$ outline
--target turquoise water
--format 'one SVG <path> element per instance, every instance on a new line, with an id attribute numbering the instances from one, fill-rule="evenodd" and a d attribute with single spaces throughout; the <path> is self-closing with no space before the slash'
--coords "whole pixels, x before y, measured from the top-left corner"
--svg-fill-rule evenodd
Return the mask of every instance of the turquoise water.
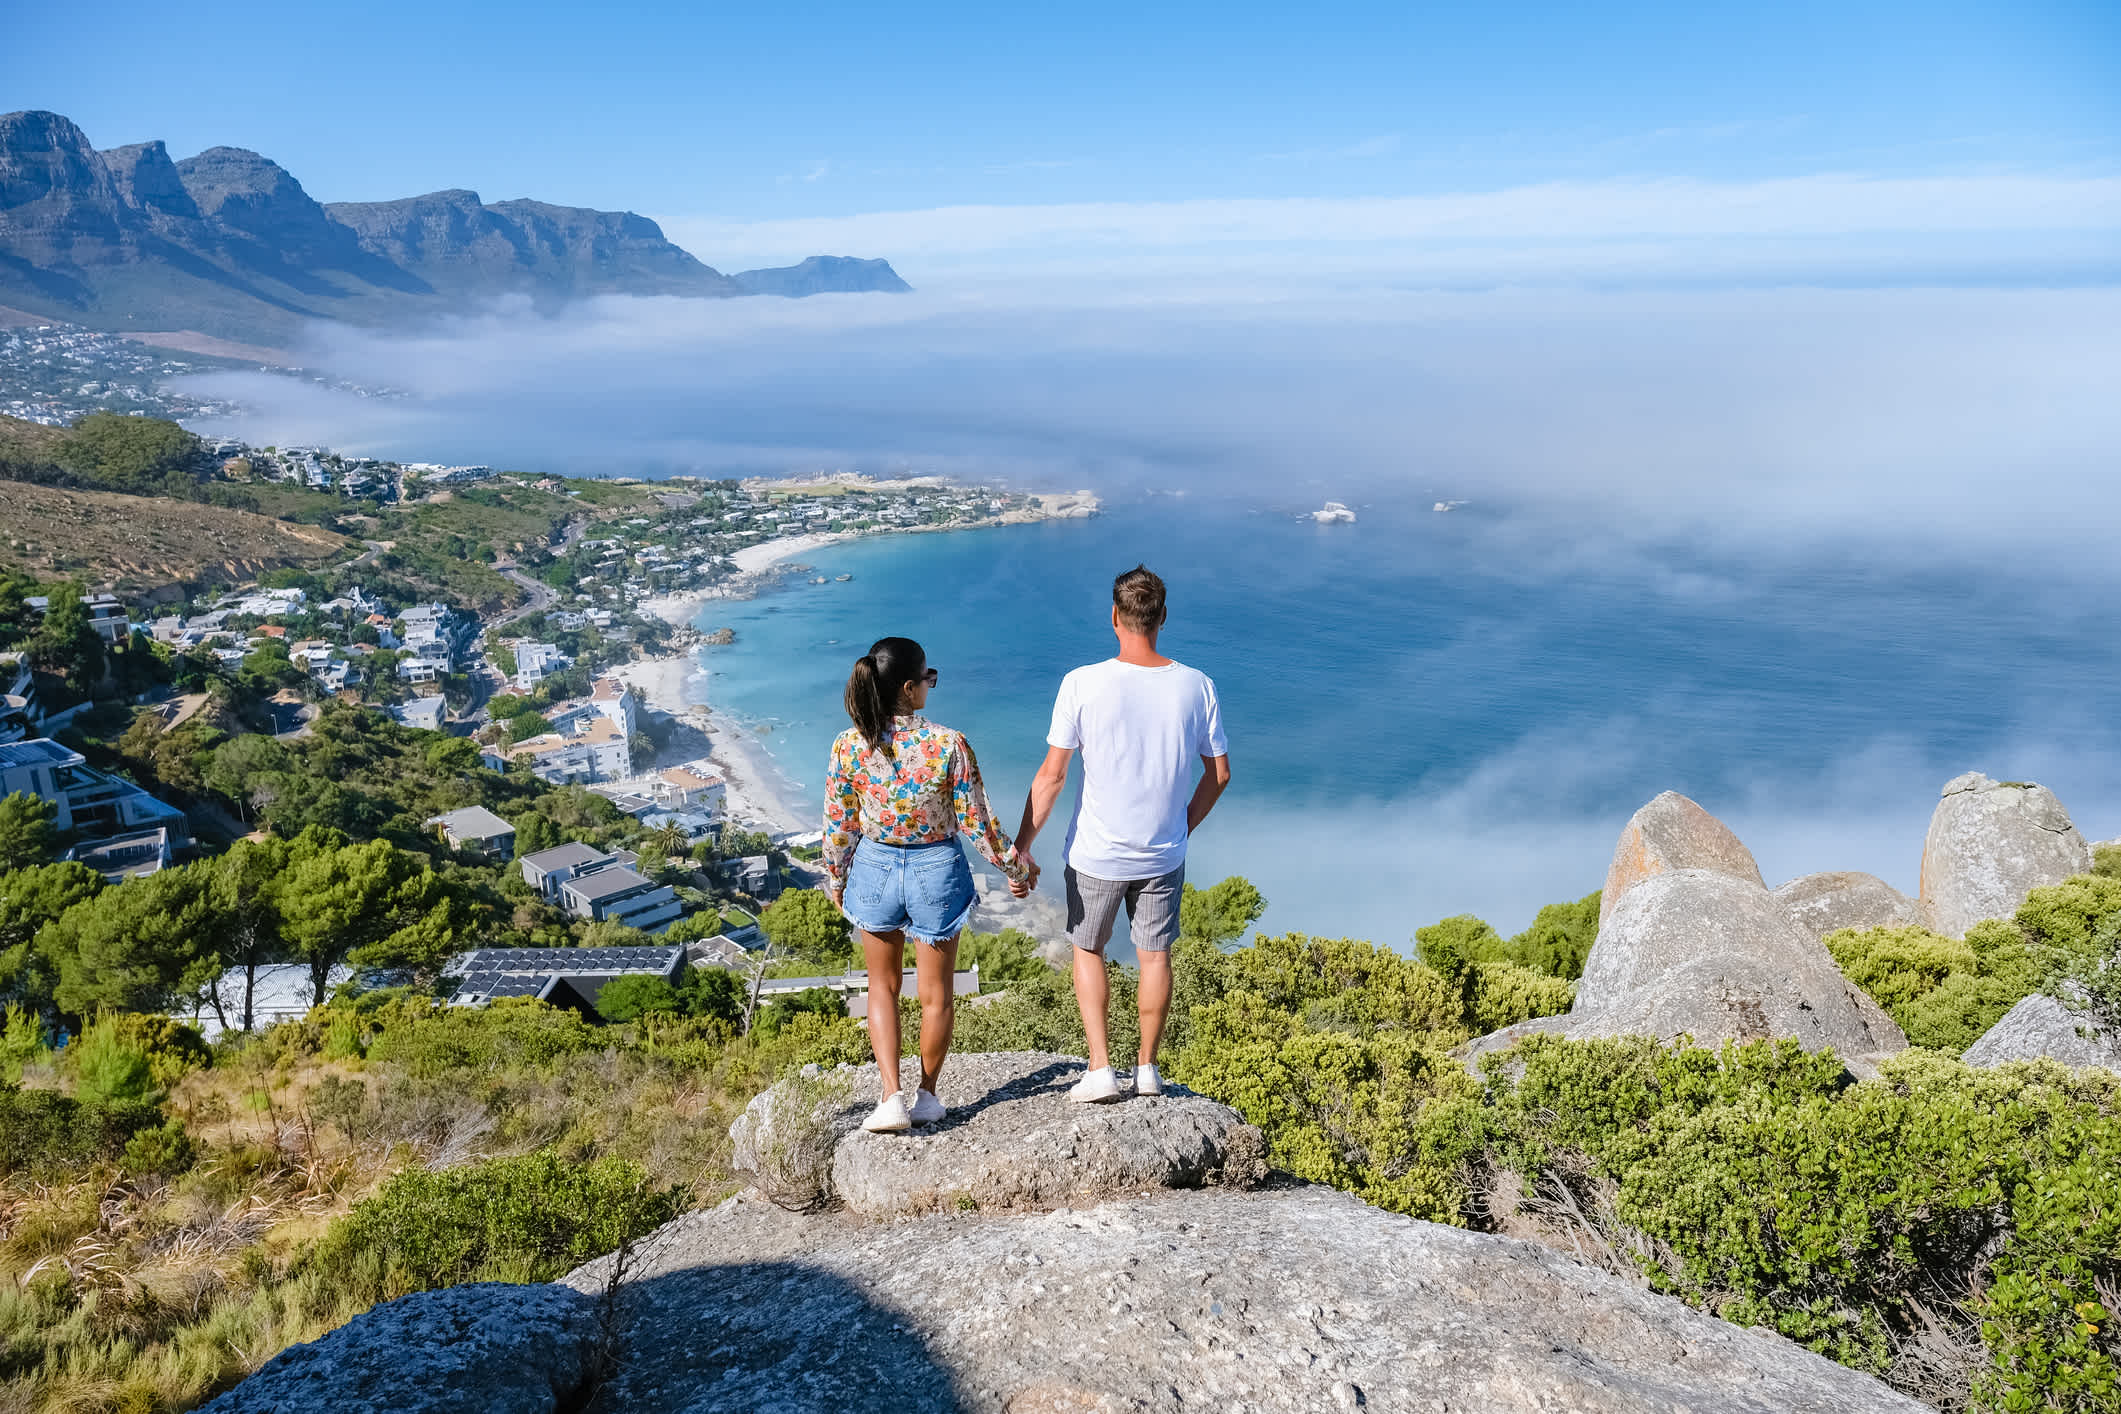
<path id="1" fill-rule="evenodd" d="M 2024 565 L 1897 569 L 1866 555 L 1609 551 L 1538 534 L 1474 508 L 1441 516 L 1422 506 L 1365 506 L 1356 525 L 1316 526 L 1281 508 L 1159 496 L 1112 507 L 1096 520 L 861 540 L 810 556 L 811 574 L 855 576 L 820 586 L 797 576 L 751 601 L 708 604 L 698 623 L 737 630 L 734 645 L 703 650 L 713 702 L 769 728 L 768 750 L 802 790 L 818 790 L 849 663 L 888 632 L 919 638 L 942 675 L 929 714 L 969 733 L 1004 821 L 1014 825 L 1061 674 L 1110 653 L 1109 580 L 1140 560 L 1167 577 L 1172 598 L 1164 649 L 1217 679 L 1232 747 L 1233 789 L 1195 841 L 1190 874 L 1198 882 L 1242 871 L 1269 895 L 1267 926 L 1405 942 L 1416 925 L 1467 910 L 1514 930 L 1542 903 L 1597 888 L 1625 817 L 1658 790 L 1680 789 L 1720 815 L 1751 844 L 1771 884 L 1811 869 L 1865 868 L 1912 892 L 1926 820 L 1942 782 L 1966 768 L 2051 784 L 2094 839 L 2121 834 L 2121 774 L 2112 732 L 2121 719 L 2121 675 L 2105 596 Z M 1041 861 L 1057 862 L 1061 827 L 1052 827 Z"/>

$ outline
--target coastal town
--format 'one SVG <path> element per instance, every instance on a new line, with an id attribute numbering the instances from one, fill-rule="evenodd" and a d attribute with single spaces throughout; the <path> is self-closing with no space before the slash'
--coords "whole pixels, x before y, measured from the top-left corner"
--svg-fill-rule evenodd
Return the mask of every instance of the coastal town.
<path id="1" fill-rule="evenodd" d="M 490 941 L 576 944 L 658 938 L 655 969 L 683 951 L 694 964 L 739 968 L 765 943 L 758 915 L 784 891 L 818 883 L 815 813 L 795 801 L 752 732 L 704 699 L 702 657 L 728 636 L 699 628 L 703 606 L 807 574 L 805 555 L 862 536 L 980 529 L 1097 514 L 1092 493 L 1032 493 L 930 477 L 829 473 L 753 479 L 566 477 L 219 439 L 196 441 L 160 475 L 190 494 L 153 501 L 174 511 L 198 502 L 268 510 L 329 537 L 329 553 L 234 580 L 124 572 L 66 578 L 0 567 L 0 623 L 14 629 L 0 649 L 0 796 L 20 791 L 50 805 L 64 855 L 116 884 L 213 857 L 292 809 L 270 769 L 215 764 L 312 752 L 366 718 L 389 724 L 418 762 L 467 764 L 572 803 L 507 816 L 484 803 L 402 817 L 408 837 L 532 890 L 539 904 Z M 255 1006 L 296 1015 L 309 1004 L 309 975 L 290 962 Z M 100 411 L 73 426 L 116 437 L 173 425 Z M 292 813 L 343 828 L 352 815 L 303 806 Z"/>

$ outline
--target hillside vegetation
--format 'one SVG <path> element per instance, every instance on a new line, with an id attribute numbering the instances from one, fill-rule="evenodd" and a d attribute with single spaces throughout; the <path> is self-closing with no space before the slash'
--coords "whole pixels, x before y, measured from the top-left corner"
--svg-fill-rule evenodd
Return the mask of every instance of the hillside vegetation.
<path id="1" fill-rule="evenodd" d="M 147 497 L 13 481 L 0 494 L 0 565 L 43 580 L 70 578 L 139 592 L 177 584 L 241 584 L 273 569 L 320 567 L 358 550 L 346 537 L 321 527 L 276 520 L 253 512 L 164 497 Z"/>

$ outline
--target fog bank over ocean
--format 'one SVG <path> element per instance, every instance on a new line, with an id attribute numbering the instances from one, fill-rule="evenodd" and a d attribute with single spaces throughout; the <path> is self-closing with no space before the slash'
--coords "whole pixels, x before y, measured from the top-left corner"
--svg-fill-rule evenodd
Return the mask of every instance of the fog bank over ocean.
<path id="1" fill-rule="evenodd" d="M 268 375 L 221 374 L 200 381 L 258 407 L 238 430 L 262 442 L 321 441 L 350 450 L 546 470 L 734 474 L 829 468 L 931 471 L 1038 486 L 1223 491 L 1339 499 L 1393 493 L 1482 501 L 1560 523 L 1575 550 L 1666 538 L 1815 543 L 1918 560 L 2068 549 L 2087 570 L 2121 518 L 2121 480 L 2110 471 L 2121 440 L 2121 290 L 1999 288 L 1409 292 L 1372 284 L 1342 290 L 1173 284 L 1161 297 L 1106 295 L 1078 280 L 1038 297 L 951 293 L 782 300 L 597 299 L 552 317 L 504 307 L 409 339 L 321 329 L 309 355 L 336 374 L 411 391 L 405 400 L 363 400 Z"/>

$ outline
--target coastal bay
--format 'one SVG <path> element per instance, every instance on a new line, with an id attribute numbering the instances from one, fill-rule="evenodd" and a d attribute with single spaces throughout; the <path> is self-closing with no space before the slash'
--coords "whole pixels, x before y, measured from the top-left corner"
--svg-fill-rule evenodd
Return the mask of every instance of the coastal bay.
<path id="1" fill-rule="evenodd" d="M 2121 665 L 2082 595 L 2030 579 L 1992 595 L 1920 566 L 1659 547 L 1597 555 L 1541 553 L 1524 526 L 1476 505 L 1442 516 L 1421 505 L 1358 505 L 1358 524 L 1298 523 L 1297 508 L 1159 497 L 1108 503 L 1100 517 L 945 535 L 889 535 L 804 549 L 813 577 L 778 576 L 745 599 L 712 601 L 691 622 L 735 631 L 735 643 L 699 649 L 703 694 L 767 775 L 784 780 L 809 824 L 849 662 L 879 635 L 902 632 L 922 641 L 942 673 L 930 715 L 969 733 L 999 815 L 1013 827 L 1063 672 L 1109 654 L 1109 578 L 1140 560 L 1172 585 L 1166 651 L 1217 679 L 1231 741 L 1236 784 L 1195 842 L 1190 871 L 1197 883 L 1243 872 L 1269 895 L 1268 926 L 1361 936 L 1404 948 L 1416 925 L 1471 911 L 1514 931 L 1542 904 L 1587 893 L 1603 875 L 1617 823 L 1660 789 L 1681 789 L 1741 829 L 1773 881 L 1820 868 L 1863 868 L 1912 890 L 1918 840 L 1940 784 L 1965 769 L 2049 783 L 2096 838 L 2121 833 L 2121 764 L 2083 726 L 2121 713 Z M 2035 638 L 2046 648 L 2037 673 L 2021 671 L 2019 645 Z M 1057 865 L 1064 822 L 1054 823 L 1037 855 Z"/>

